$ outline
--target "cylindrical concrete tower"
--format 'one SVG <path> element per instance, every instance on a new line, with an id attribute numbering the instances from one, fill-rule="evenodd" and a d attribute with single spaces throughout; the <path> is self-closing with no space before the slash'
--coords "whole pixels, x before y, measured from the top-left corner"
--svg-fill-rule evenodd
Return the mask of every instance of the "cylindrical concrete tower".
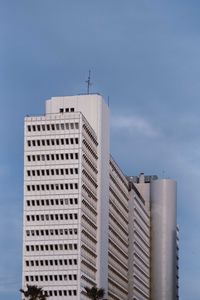
<path id="1" fill-rule="evenodd" d="M 176 182 L 168 179 L 161 179 L 157 180 L 153 180 L 150 185 L 151 211 L 151 300 L 176 300 L 176 269 L 177 265 L 176 250 L 176 225 L 177 227 L 176 218 Z"/>

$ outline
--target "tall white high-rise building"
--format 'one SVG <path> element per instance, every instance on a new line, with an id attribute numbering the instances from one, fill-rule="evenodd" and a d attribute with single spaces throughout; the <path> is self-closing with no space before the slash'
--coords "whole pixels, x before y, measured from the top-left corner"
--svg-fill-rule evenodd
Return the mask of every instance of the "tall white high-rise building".
<path id="1" fill-rule="evenodd" d="M 171 180 L 158 180 L 156 176 L 126 177 L 110 155 L 109 140 L 109 110 L 101 95 L 95 94 L 73 96 L 56 97 L 46 101 L 46 111 L 44 116 L 25 117 L 24 176 L 24 214 L 23 249 L 23 288 L 27 285 L 37 285 L 42 287 L 51 300 L 75 299 L 80 300 L 88 299 L 84 287 L 91 287 L 95 285 L 105 288 L 105 298 L 111 300 L 140 300 L 144 299 L 163 300 L 178 300 L 176 284 L 177 280 L 176 197 L 176 183 Z"/>

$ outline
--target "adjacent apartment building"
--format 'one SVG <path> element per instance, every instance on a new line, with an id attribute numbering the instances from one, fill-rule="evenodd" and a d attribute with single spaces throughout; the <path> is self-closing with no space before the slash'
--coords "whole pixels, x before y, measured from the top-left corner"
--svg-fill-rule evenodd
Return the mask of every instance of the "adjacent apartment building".
<path id="1" fill-rule="evenodd" d="M 52 98 L 46 101 L 46 110 L 44 115 L 25 117 L 24 170 L 24 218 L 23 241 L 23 288 L 28 284 L 43 287 L 50 300 L 88 300 L 84 287 L 91 287 L 96 285 L 105 289 L 105 299 L 114 300 L 174 300 L 178 299 L 178 245 L 176 215 L 176 182 L 168 179 L 160 179 L 156 176 L 146 176 L 142 173 L 138 176 L 125 176 L 110 154 L 109 117 L 109 109 L 102 96 L 98 94 L 81 95 Z"/>

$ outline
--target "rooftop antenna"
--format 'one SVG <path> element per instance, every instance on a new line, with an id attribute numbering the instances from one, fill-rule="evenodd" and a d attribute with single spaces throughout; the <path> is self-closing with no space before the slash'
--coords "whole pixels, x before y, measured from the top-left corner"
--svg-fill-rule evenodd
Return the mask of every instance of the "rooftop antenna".
<path id="1" fill-rule="evenodd" d="M 87 94 L 90 94 L 90 86 L 92 85 L 91 80 L 90 74 L 91 76 L 91 70 L 89 70 L 89 73 L 88 80 L 84 81 L 87 83 Z"/>

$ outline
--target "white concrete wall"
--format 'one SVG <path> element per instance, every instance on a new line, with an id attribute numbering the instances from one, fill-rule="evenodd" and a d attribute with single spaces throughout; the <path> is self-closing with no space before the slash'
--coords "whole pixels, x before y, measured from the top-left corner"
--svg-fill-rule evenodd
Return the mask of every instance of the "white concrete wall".
<path id="1" fill-rule="evenodd" d="M 91 94 L 87 95 L 82 95 L 59 97 L 54 97 L 46 101 L 46 114 L 59 113 L 61 109 L 74 108 L 75 112 L 80 111 L 85 117 L 92 128 L 96 133 L 99 145 L 98 146 L 98 186 L 99 184 L 98 193 L 98 234 L 97 238 L 98 242 L 98 251 L 97 282 L 99 287 L 103 287 L 107 293 L 108 285 L 108 234 L 109 188 L 109 164 L 110 148 L 109 144 L 110 139 L 109 128 L 109 110 L 107 105 L 104 101 L 102 96 L 95 94 Z"/>

